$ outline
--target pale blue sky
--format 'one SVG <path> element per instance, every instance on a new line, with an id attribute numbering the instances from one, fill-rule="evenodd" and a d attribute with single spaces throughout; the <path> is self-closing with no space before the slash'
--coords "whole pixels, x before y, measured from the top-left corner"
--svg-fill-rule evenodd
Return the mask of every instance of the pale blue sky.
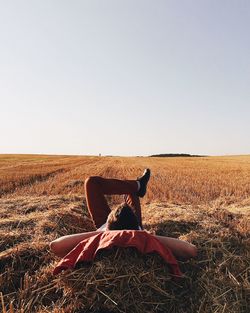
<path id="1" fill-rule="evenodd" d="M 0 153 L 92 154 L 115 155 L 147 155 L 159 153 L 184 153 L 214 155 L 235 154 L 250 154 L 250 1 L 246 0 L 178 0 L 93 0 L 83 1 L 47 0 L 13 1 L 0 0 Z"/>

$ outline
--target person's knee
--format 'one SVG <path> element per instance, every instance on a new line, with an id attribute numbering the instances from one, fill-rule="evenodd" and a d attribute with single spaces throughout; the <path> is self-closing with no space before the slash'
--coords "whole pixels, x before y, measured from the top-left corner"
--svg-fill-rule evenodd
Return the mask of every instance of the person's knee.
<path id="1" fill-rule="evenodd" d="M 89 176 L 89 177 L 85 179 L 85 188 L 89 188 L 87 187 L 94 185 L 98 182 L 98 178 L 100 177 L 97 176 Z"/>

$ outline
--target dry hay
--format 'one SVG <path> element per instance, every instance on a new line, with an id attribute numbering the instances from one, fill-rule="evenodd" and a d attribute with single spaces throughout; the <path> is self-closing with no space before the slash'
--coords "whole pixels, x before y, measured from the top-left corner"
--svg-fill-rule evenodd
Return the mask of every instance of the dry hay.
<path id="1" fill-rule="evenodd" d="M 42 197 L 40 201 L 44 214 L 42 220 L 40 214 L 34 215 L 33 209 L 40 198 L 21 199 L 26 213 L 3 217 L 0 244 L 3 250 L 0 254 L 0 296 L 3 292 L 2 304 L 6 313 L 49 313 L 124 312 L 213 313 L 248 313 L 250 309 L 250 277 L 249 272 L 250 264 L 249 213 L 243 214 L 243 208 L 237 209 L 237 213 L 221 207 L 208 207 L 167 205 L 159 204 L 156 209 L 153 202 L 144 208 L 148 230 L 154 230 L 157 234 L 173 236 L 188 240 L 197 245 L 199 252 L 198 258 L 187 262 L 180 262 L 181 271 L 185 274 L 183 278 L 177 281 L 170 279 L 169 269 L 157 255 L 141 255 L 135 250 L 114 250 L 100 254 L 94 262 L 72 271 L 67 271 L 54 278 L 52 272 L 58 259 L 48 251 L 50 241 L 56 237 L 80 230 L 82 218 L 82 230 L 92 227 L 81 205 L 82 198 Z M 12 211 L 11 207 L 16 200 L 8 199 L 4 208 L 4 200 L 1 204 L 5 215 Z M 10 221 L 14 226 L 10 233 Z M 34 222 L 36 226 L 33 232 Z"/>
<path id="2" fill-rule="evenodd" d="M 7 250 L 0 254 L 0 268 L 1 272 L 0 279 L 1 292 L 10 294 L 18 289 L 22 284 L 23 279 L 25 275 L 30 274 L 34 274 L 40 267 L 42 263 L 46 263 L 50 261 L 52 257 L 48 250 L 48 246 L 43 243 L 38 243 L 31 245 L 27 243 L 22 243 L 13 249 Z"/>
<path id="3" fill-rule="evenodd" d="M 143 255 L 133 248 L 112 248 L 114 249 L 99 252 L 93 263 L 80 263 L 74 271 L 65 271 L 57 277 L 52 277 L 52 271 L 55 264 L 51 264 L 44 269 L 40 268 L 35 274 L 27 270 L 21 281 L 18 292 L 12 300 L 11 297 L 14 294 L 5 295 L 5 303 L 2 298 L 2 303 L 7 312 L 12 313 L 54 312 L 54 313 L 91 312 L 165 312 L 160 309 L 167 305 L 173 307 L 175 301 L 174 290 L 165 288 L 174 284 L 169 273 L 169 268 L 159 255 L 154 254 L 150 255 Z M 31 251 L 30 259 L 34 256 Z"/>
<path id="4" fill-rule="evenodd" d="M 189 234 L 200 249 L 198 259 L 180 263 L 184 275 L 180 280 L 172 279 L 168 267 L 161 257 L 155 254 L 149 255 L 143 255 L 133 248 L 118 248 L 108 251 L 101 251 L 93 263 L 87 264 L 81 264 L 75 271 L 66 271 L 58 277 L 58 287 L 63 288 L 64 296 L 68 299 L 74 299 L 74 312 L 176 312 L 180 313 L 195 312 L 248 313 L 250 306 L 249 298 L 250 290 L 249 270 L 250 266 L 250 249 L 248 237 L 239 233 L 234 235 L 226 231 L 219 234 L 215 230 L 214 235 L 209 235 L 205 238 L 195 238 L 198 234 Z"/>
<path id="5" fill-rule="evenodd" d="M 176 299 L 172 289 L 168 287 L 174 284 L 171 280 L 171 276 L 167 264 L 163 261 L 161 257 L 155 254 L 149 255 L 143 255 L 134 248 L 114 248 L 110 250 L 100 252 L 93 263 L 89 264 L 79 264 L 77 270 L 63 273 L 59 279 L 59 285 L 63 285 L 64 291 L 68 298 L 74 297 L 77 305 L 79 309 L 98 311 L 103 310 L 123 312 L 159 312 L 166 307 L 173 306 Z"/>

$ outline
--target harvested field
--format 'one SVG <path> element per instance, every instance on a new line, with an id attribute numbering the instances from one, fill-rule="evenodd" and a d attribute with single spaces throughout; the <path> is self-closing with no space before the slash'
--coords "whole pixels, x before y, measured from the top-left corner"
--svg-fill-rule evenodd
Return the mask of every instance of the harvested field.
<path id="1" fill-rule="evenodd" d="M 79 312 L 132 312 L 132 306 L 135 312 L 156 312 L 245 313 L 250 311 L 250 236 L 250 156 L 186 158 L 105 157 L 12 155 L 0 155 L 0 288 L 3 313 L 22 312 L 51 312 L 56 313 Z M 84 179 L 91 175 L 133 179 L 140 175 L 145 167 L 151 167 L 152 175 L 147 194 L 142 201 L 143 219 L 145 228 L 160 235 L 170 236 L 187 240 L 197 245 L 199 253 L 195 260 L 179 263 L 185 278 L 175 282 L 169 279 L 167 270 L 158 258 L 153 256 L 142 257 L 134 251 L 114 251 L 102 256 L 98 256 L 98 260 L 86 268 L 80 268 L 75 272 L 62 274 L 57 277 L 52 277 L 52 271 L 58 260 L 49 250 L 49 242 L 62 235 L 93 230 L 93 226 L 87 211 L 84 194 Z M 144 280 L 124 279 L 117 281 L 114 276 L 110 287 L 107 283 L 107 270 L 111 263 L 121 275 L 134 275 L 138 269 L 147 273 Z M 130 262 L 126 255 L 131 259 L 130 267 L 132 272 L 135 259 L 139 260 L 132 274 L 124 271 L 117 265 Z M 121 201 L 121 197 L 109 197 L 110 206 L 114 206 Z M 149 285 L 153 280 L 152 275 L 158 279 L 159 285 L 153 290 Z M 86 282 L 80 283 L 86 276 L 91 286 L 90 293 L 86 292 Z M 96 268 L 99 263 L 105 270 L 100 270 L 96 279 Z M 129 294 L 130 287 L 135 293 Z"/>

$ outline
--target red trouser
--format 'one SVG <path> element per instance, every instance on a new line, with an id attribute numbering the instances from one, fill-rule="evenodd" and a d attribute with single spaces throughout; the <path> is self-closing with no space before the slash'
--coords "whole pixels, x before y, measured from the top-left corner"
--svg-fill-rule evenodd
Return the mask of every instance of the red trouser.
<path id="1" fill-rule="evenodd" d="M 134 180 L 128 180 L 108 179 L 97 176 L 91 176 L 85 180 L 85 194 L 87 202 L 88 209 L 96 228 L 98 228 L 106 223 L 108 215 L 112 211 L 108 205 L 105 195 L 125 195 L 125 201 L 134 211 L 137 217 L 139 225 L 142 227 L 141 210 L 140 202 L 139 198 L 136 194 L 138 190 L 138 183 Z"/>

